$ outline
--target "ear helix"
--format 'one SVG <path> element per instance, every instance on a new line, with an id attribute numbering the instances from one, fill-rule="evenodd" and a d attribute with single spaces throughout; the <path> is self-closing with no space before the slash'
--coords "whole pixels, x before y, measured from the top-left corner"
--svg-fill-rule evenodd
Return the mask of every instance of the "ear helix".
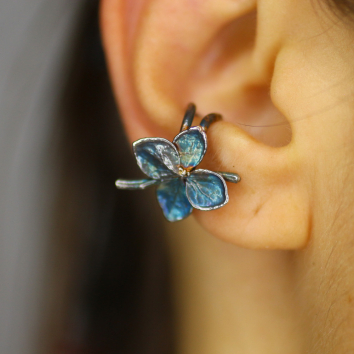
<path id="1" fill-rule="evenodd" d="M 117 187 L 144 188 L 151 184 L 157 186 L 157 198 L 167 217 L 172 220 L 181 220 L 194 210 L 194 215 L 205 229 L 216 237 L 249 248 L 295 249 L 305 245 L 310 224 L 309 201 L 306 185 L 303 183 L 301 157 L 297 149 L 298 142 L 294 134 L 291 144 L 282 147 L 271 147 L 254 138 L 235 124 L 230 123 L 234 117 L 239 120 L 239 112 L 243 112 L 246 125 L 251 120 L 248 108 L 253 109 L 253 116 L 256 118 L 251 124 L 258 125 L 258 116 L 270 116 L 261 104 L 255 112 L 252 105 L 256 100 L 247 100 L 245 93 L 246 85 L 257 87 L 269 79 L 267 70 L 255 70 L 260 62 L 265 67 L 273 67 L 279 46 L 237 48 L 229 56 L 222 56 L 220 64 L 205 71 L 205 62 L 216 48 L 220 54 L 220 46 L 228 48 L 218 41 L 226 37 L 219 37 L 220 31 L 230 23 L 244 23 L 240 28 L 232 28 L 228 38 L 234 40 L 236 32 L 247 36 L 250 28 L 249 17 L 243 19 L 246 21 L 239 22 L 240 16 L 253 12 L 252 7 L 243 8 L 242 12 L 239 7 L 252 2 L 246 0 L 242 2 L 206 0 L 198 8 L 198 21 L 186 7 L 193 7 L 193 1 L 180 1 L 178 3 L 161 0 L 149 1 L 149 10 L 135 15 L 124 11 L 123 1 L 104 1 L 102 23 L 106 52 L 116 95 L 120 97 L 120 107 L 127 132 L 132 140 L 145 136 L 170 136 L 178 124 L 176 115 L 182 103 L 191 97 L 198 101 L 204 112 L 214 110 L 224 115 L 226 120 L 211 125 L 208 130 L 208 151 L 204 157 L 203 153 L 206 140 L 200 139 L 203 129 L 198 133 L 190 128 L 195 142 L 199 146 L 199 155 L 185 153 L 181 164 L 181 153 L 176 146 L 185 144 L 188 148 L 192 134 L 182 135 L 173 143 L 163 138 L 150 138 L 144 145 L 141 140 L 134 143 L 133 151 L 142 170 L 147 174 L 146 183 L 129 184 L 120 180 Z M 202 163 L 209 169 L 211 175 L 218 174 L 222 179 L 209 177 L 226 201 L 226 193 L 222 193 L 227 175 L 212 171 L 228 171 L 231 174 L 241 174 L 242 183 L 226 185 L 229 202 L 222 207 L 208 212 L 198 210 L 191 203 L 198 206 L 193 192 L 201 184 L 190 177 L 196 161 L 204 158 Z M 168 14 L 173 7 L 174 27 L 160 14 Z M 260 7 L 256 26 L 269 17 Z M 171 190 L 183 208 L 174 208 Z M 200 198 L 200 210 L 213 202 Z M 134 36 L 129 36 L 131 42 L 126 40 L 130 24 L 134 28 Z M 182 49 L 185 55 L 176 56 L 176 48 Z M 258 31 L 255 35 L 264 37 L 267 31 Z M 184 178 L 168 178 L 171 175 L 184 175 Z M 267 38 L 254 42 L 259 43 L 269 42 Z M 225 75 L 225 67 L 233 70 Z M 150 164 L 150 159 L 157 163 L 157 166 Z M 197 175 L 209 181 L 206 175 Z M 202 72 L 196 72 L 199 67 Z"/>

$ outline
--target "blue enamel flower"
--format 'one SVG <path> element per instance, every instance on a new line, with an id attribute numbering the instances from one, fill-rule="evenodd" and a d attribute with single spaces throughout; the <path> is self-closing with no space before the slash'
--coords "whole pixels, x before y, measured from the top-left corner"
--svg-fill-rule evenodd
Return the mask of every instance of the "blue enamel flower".
<path id="1" fill-rule="evenodd" d="M 209 114 L 202 119 L 199 126 L 191 127 L 196 111 L 195 105 L 191 102 L 188 106 L 182 122 L 181 131 L 172 142 L 162 138 L 144 138 L 133 143 L 133 150 L 140 168 L 149 178 L 141 180 L 116 180 L 116 186 L 120 189 L 144 189 L 153 185 L 157 185 L 157 198 L 166 219 L 173 222 L 186 218 L 194 208 L 205 211 L 219 208 L 225 205 L 229 200 L 227 187 L 225 181 L 237 183 L 241 180 L 238 174 L 227 172 L 213 172 L 208 170 L 196 168 L 202 160 L 207 150 L 207 143 L 206 132 L 211 124 L 221 119 L 221 115 L 214 113 Z"/>
<path id="2" fill-rule="evenodd" d="M 224 178 L 218 173 L 202 169 L 194 169 L 204 157 L 207 147 L 207 143 L 206 134 L 200 126 L 196 126 L 189 129 L 178 134 L 172 142 L 162 138 L 147 138 L 141 139 L 133 143 L 133 150 L 140 168 L 150 178 L 149 180 L 135 181 L 136 183 L 140 182 L 142 188 L 154 184 L 158 184 L 157 191 L 157 198 L 165 217 L 170 221 L 176 221 L 184 219 L 191 214 L 193 208 L 201 210 L 210 210 L 219 208 L 226 204 L 229 198 L 226 184 Z M 122 183 L 129 181 L 122 181 L 118 180 L 116 184 L 119 188 L 119 181 Z"/>

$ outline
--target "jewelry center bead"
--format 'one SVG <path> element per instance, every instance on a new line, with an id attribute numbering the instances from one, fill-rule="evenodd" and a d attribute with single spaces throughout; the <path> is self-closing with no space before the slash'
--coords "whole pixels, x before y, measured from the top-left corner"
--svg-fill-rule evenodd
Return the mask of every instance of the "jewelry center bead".
<path id="1" fill-rule="evenodd" d="M 178 170 L 180 176 L 184 177 L 188 177 L 190 174 L 191 173 L 182 167 L 179 167 Z"/>

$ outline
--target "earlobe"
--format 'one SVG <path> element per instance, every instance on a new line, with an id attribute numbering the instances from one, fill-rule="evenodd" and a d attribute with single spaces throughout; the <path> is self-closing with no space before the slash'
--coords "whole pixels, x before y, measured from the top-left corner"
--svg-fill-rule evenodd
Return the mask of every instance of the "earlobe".
<path id="1" fill-rule="evenodd" d="M 223 209 L 217 210 L 207 215 L 200 212 L 195 213 L 196 218 L 210 233 L 228 242 L 234 243 L 243 247 L 261 249 L 297 249 L 305 246 L 309 238 L 310 216 L 309 208 L 310 204 L 307 186 L 303 184 L 301 161 L 294 144 L 279 148 L 266 146 L 250 136 L 239 128 L 227 122 L 219 122 L 210 129 L 209 138 L 211 142 L 207 163 L 211 168 L 231 171 L 240 175 L 242 180 L 238 185 L 228 185 L 230 199 L 229 204 Z"/>
<path id="2" fill-rule="evenodd" d="M 118 0 L 104 0 L 102 4 L 102 30 L 110 73 L 129 138 L 133 141 L 143 137 L 161 136 L 170 140 L 176 135 L 186 103 L 194 99 L 203 115 L 212 112 L 222 113 L 226 121 L 217 123 L 209 130 L 208 147 L 204 166 L 215 171 L 227 171 L 237 173 L 242 177 L 241 183 L 229 186 L 230 202 L 220 210 L 195 212 L 196 217 L 204 227 L 217 237 L 232 243 L 249 248 L 292 249 L 302 247 L 307 243 L 310 220 L 307 188 L 301 184 L 301 161 L 296 149 L 296 141 L 292 140 L 290 144 L 289 125 L 285 122 L 282 129 L 278 130 L 273 145 L 274 132 L 270 129 L 261 134 L 253 131 L 246 132 L 235 125 L 238 120 L 249 125 L 264 125 L 284 118 L 273 106 L 269 96 L 271 73 L 268 69 L 272 64 L 262 62 L 262 57 L 255 52 L 257 18 L 255 14 L 255 1 L 223 1 L 211 0 L 196 2 L 182 0 L 177 2 L 162 0 L 152 0 L 140 3 L 140 8 L 127 7 L 126 2 Z M 264 53 L 264 60 L 275 60 L 275 53 Z M 135 27 L 133 32 L 127 29 L 133 22 Z"/>

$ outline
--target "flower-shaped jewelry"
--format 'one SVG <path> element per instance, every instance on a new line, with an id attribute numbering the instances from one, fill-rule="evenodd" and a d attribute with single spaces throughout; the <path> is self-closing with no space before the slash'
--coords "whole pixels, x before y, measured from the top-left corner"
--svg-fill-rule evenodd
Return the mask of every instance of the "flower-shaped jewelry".
<path id="1" fill-rule="evenodd" d="M 158 185 L 156 191 L 158 201 L 167 220 L 171 222 L 181 220 L 189 216 L 194 208 L 205 211 L 219 208 L 225 205 L 229 200 L 227 187 L 225 181 L 236 183 L 240 181 L 240 177 L 235 173 L 216 172 L 196 168 L 203 158 L 207 149 L 207 142 L 206 131 L 212 123 L 221 119 L 219 114 L 209 114 L 202 120 L 199 126 L 191 127 L 196 108 L 194 104 L 189 104 L 182 123 L 181 132 L 174 138 L 173 143 L 163 138 L 144 138 L 133 142 L 133 150 L 140 168 L 149 178 L 140 180 L 116 180 L 116 186 L 120 189 L 144 189 L 152 185 Z"/>

